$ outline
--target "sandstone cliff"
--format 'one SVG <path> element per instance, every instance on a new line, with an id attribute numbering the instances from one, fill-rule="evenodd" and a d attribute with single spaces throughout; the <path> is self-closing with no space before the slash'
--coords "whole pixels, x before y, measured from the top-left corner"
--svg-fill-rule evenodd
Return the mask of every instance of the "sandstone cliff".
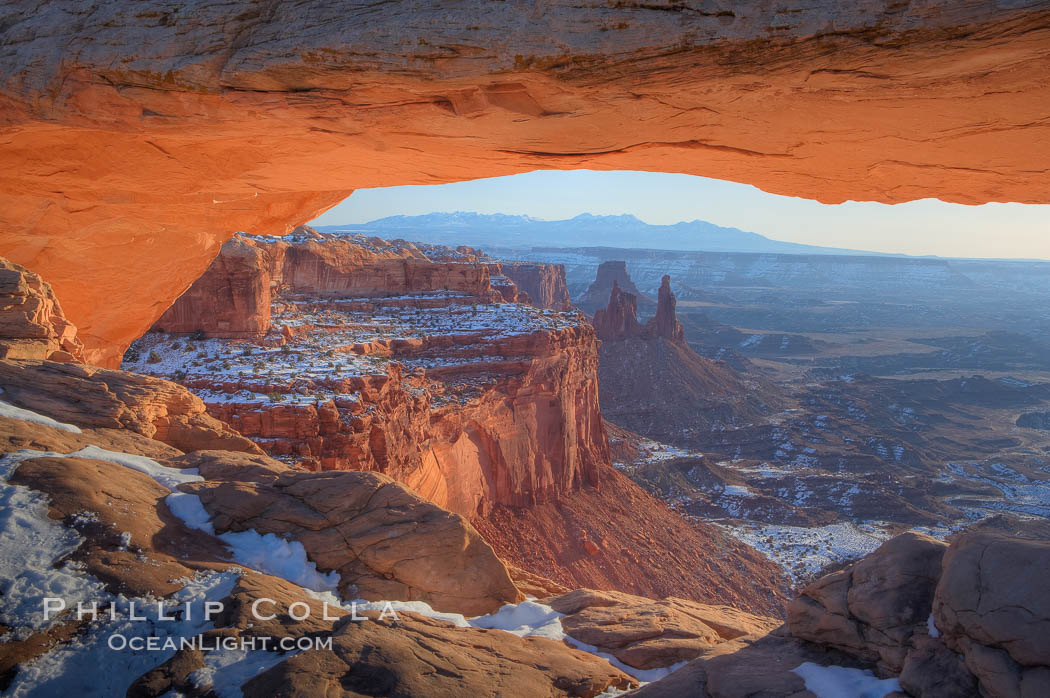
<path id="1" fill-rule="evenodd" d="M 501 265 L 502 273 L 515 283 L 520 292 L 527 294 L 531 302 L 539 307 L 557 310 L 569 310 L 572 304 L 567 285 L 564 265 L 523 262 L 503 262 Z"/>
<path id="2" fill-rule="evenodd" d="M 368 299 L 351 290 L 344 299 L 311 287 L 274 284 L 270 331 L 256 342 L 196 339 L 152 332 L 134 344 L 135 360 L 124 362 L 132 370 L 171 376 L 204 397 L 209 412 L 287 463 L 316 470 L 362 470 L 379 472 L 405 484 L 430 501 L 470 518 L 497 552 L 520 567 L 570 586 L 580 585 L 733 604 L 772 616 L 781 613 L 785 583 L 781 571 L 769 561 L 711 527 L 691 525 L 612 469 L 599 402 L 597 337 L 584 316 L 504 302 L 519 291 L 502 285 L 500 264 L 486 262 L 497 296 L 423 287 L 401 295 L 400 277 Z M 299 257 L 298 247 L 333 247 L 324 254 L 334 260 L 348 241 L 311 235 L 282 246 L 285 260 Z M 453 256 L 425 249 L 433 264 L 476 270 L 477 254 L 464 250 Z M 388 243 L 372 240 L 369 248 L 383 251 Z M 660 575 L 638 575 L 638 569 L 660 570 Z M 230 265 L 216 263 L 212 270 L 223 273 Z M 214 287 L 214 275 L 200 284 Z"/>
<path id="3" fill-rule="evenodd" d="M 401 295 L 439 290 L 458 291 L 486 299 L 491 293 L 487 265 L 458 262 L 434 262 L 415 245 L 399 241 L 397 245 L 374 238 L 323 235 L 303 226 L 287 238 L 237 236 L 225 243 L 209 268 L 155 323 L 154 328 L 172 333 L 192 333 L 200 331 L 206 336 L 230 338 L 262 338 L 270 328 L 270 309 L 275 294 L 300 294 L 312 297 L 340 297 Z"/>
<path id="4" fill-rule="evenodd" d="M 518 300 L 515 284 L 494 288 L 489 282 L 502 266 L 484 262 L 469 248 L 438 250 L 398 241 L 322 235 L 306 229 L 287 240 L 237 238 L 227 243 L 211 268 L 158 322 L 157 329 L 175 333 L 202 330 L 207 337 L 262 340 L 261 346 L 216 342 L 201 344 L 163 334 L 147 335 L 126 365 L 140 371 L 173 377 L 205 396 L 209 412 L 271 452 L 316 469 L 374 470 L 406 483 L 434 502 L 470 517 L 497 505 L 528 506 L 598 483 L 597 468 L 609 460 L 597 393 L 597 343 L 591 326 L 577 316 L 490 301 Z M 520 265 L 550 284 L 538 293 L 556 302 L 558 272 L 548 265 Z M 258 308 L 237 324 L 237 308 Z"/>
<path id="5" fill-rule="evenodd" d="M 83 344 L 77 336 L 77 328 L 66 319 L 61 307 L 50 285 L 25 268 L 0 258 L 0 336 L 3 340 L 0 344 L 0 358 L 15 359 L 45 359 L 57 361 L 83 361 Z"/>

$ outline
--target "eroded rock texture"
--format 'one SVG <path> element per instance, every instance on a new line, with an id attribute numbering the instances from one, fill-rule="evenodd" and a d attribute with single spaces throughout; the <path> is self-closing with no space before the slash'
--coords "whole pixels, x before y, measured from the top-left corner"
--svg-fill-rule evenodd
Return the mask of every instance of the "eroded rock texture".
<path id="1" fill-rule="evenodd" d="M 788 620 L 793 636 L 813 642 L 831 646 L 867 660 L 879 662 L 890 674 L 900 674 L 913 634 L 925 631 L 943 558 L 947 545 L 921 534 L 906 533 L 887 542 L 877 552 L 844 569 L 826 576 L 806 587 L 801 595 L 788 605 Z"/>
<path id="2" fill-rule="evenodd" d="M 60 361 L 83 361 L 83 345 L 77 336 L 76 327 L 65 318 L 62 308 L 50 286 L 37 275 L 0 257 L 0 341 L 0 358 L 15 359 L 46 359 Z"/>
<path id="3" fill-rule="evenodd" d="M 357 472 L 309 473 L 288 469 L 284 472 L 263 474 L 248 473 L 253 479 L 208 481 L 185 487 L 199 495 L 218 532 L 252 530 L 302 542 L 310 559 L 322 570 L 336 570 L 340 576 L 340 592 L 344 598 L 419 600 L 441 609 L 473 616 L 494 611 L 504 604 L 523 600 L 502 563 L 472 527 L 460 517 L 442 509 L 383 475 Z"/>
<path id="4" fill-rule="evenodd" d="M 1050 30 L 1045 3 L 937 0 L 915 3 L 708 4 L 704 3 L 497 3 L 479 15 L 474 3 L 346 4 L 314 0 L 296 5 L 204 2 L 178 7 L 162 3 L 16 1 L 0 9 L 0 110 L 5 168 L 0 253 L 50 279 L 85 342 L 87 360 L 110 365 L 199 276 L 233 232 L 290 231 L 360 187 L 434 183 L 546 168 L 628 169 L 684 172 L 752 183 L 769 191 L 835 202 L 853 198 L 895 202 L 931 196 L 968 203 L 999 201 L 1047 202 L 1040 179 L 1050 158 L 1047 115 Z"/>
<path id="5" fill-rule="evenodd" d="M 169 444 L 184 451 L 218 448 L 233 451 L 262 452 L 255 444 L 207 413 L 203 401 L 185 388 L 172 382 L 122 371 L 53 361 L 1 360 L 0 365 L 0 384 L 4 389 L 4 399 L 19 407 L 38 412 L 56 420 L 105 429 L 125 429 Z"/>
<path id="6" fill-rule="evenodd" d="M 173 378 L 204 396 L 210 414 L 257 442 L 270 454 L 295 459 L 300 465 L 321 470 L 374 470 L 405 483 L 433 502 L 467 517 L 482 513 L 497 504 L 529 506 L 598 482 L 598 466 L 608 463 L 608 449 L 598 404 L 597 345 L 592 327 L 580 316 L 501 304 L 518 299 L 513 281 L 499 291 L 489 282 L 502 265 L 480 260 L 477 251 L 358 237 L 324 236 L 305 228 L 287 239 L 234 237 L 205 274 L 159 320 L 155 329 L 256 342 L 215 343 L 151 333 L 135 346 L 125 367 Z M 560 278 L 552 265 L 534 264 L 541 277 Z M 546 296 L 557 302 L 554 286 Z M 218 357 L 207 364 L 201 356 Z"/>
<path id="7" fill-rule="evenodd" d="M 560 264 L 555 265 L 525 262 L 506 262 L 501 264 L 502 273 L 515 283 L 520 293 L 526 293 L 530 302 L 540 307 L 558 310 L 568 310 L 572 304 L 566 281 L 565 266 Z"/>
<path id="8" fill-rule="evenodd" d="M 743 612 L 727 606 L 708 605 L 671 597 L 658 601 L 623 593 L 579 589 L 547 601 L 551 607 L 567 616 L 562 619 L 562 626 L 571 637 L 609 653 L 629 666 L 642 669 L 662 667 L 694 659 L 704 651 L 721 643 L 753 634 L 764 634 L 781 624 L 776 620 Z"/>
<path id="9" fill-rule="evenodd" d="M 1050 570 L 1050 549 L 1045 522 L 1022 522 L 1004 518 L 985 521 L 955 536 L 949 545 L 912 532 L 894 538 L 860 561 L 810 584 L 788 607 L 788 627 L 792 636 L 875 665 L 881 675 L 898 675 L 902 688 L 916 698 L 952 698 L 977 695 L 999 698 L 1024 698 L 1046 694 L 1050 687 L 1050 611 L 1043 581 Z"/>

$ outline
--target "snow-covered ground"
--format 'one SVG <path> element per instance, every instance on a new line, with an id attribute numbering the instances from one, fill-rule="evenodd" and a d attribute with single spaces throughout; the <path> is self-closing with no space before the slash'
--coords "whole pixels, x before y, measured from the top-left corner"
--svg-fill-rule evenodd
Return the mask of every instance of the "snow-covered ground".
<path id="1" fill-rule="evenodd" d="M 614 466 L 621 470 L 628 471 L 643 465 L 681 458 L 698 458 L 703 457 L 703 452 L 681 448 L 646 438 L 642 438 L 633 442 L 634 446 L 638 448 L 638 455 L 632 462 L 613 462 Z"/>
<path id="2" fill-rule="evenodd" d="M 195 339 L 152 332 L 133 342 L 121 366 L 126 370 L 173 379 L 190 385 L 205 402 L 311 405 L 340 396 L 352 398 L 352 394 L 341 392 L 340 381 L 351 377 L 385 375 L 391 362 L 386 345 L 395 340 L 456 336 L 464 343 L 478 345 L 478 351 L 437 350 L 395 359 L 409 369 L 432 369 L 475 363 L 521 360 L 520 356 L 504 356 L 485 350 L 483 345 L 510 337 L 577 326 L 582 321 L 578 316 L 521 304 L 471 303 L 472 297 L 442 291 L 432 294 L 374 299 L 362 304 L 308 300 L 301 302 L 275 301 L 270 332 L 263 342 L 217 339 Z M 284 327 L 294 328 L 294 337 L 281 347 L 281 334 Z M 433 301 L 438 307 L 417 307 L 409 301 Z"/>
<path id="3" fill-rule="evenodd" d="M 874 525 L 860 525 L 849 522 L 843 522 L 824 526 L 808 528 L 782 525 L 754 524 L 719 525 L 726 532 L 760 551 L 779 564 L 796 585 L 831 565 L 857 559 L 874 551 L 893 535 Z"/>

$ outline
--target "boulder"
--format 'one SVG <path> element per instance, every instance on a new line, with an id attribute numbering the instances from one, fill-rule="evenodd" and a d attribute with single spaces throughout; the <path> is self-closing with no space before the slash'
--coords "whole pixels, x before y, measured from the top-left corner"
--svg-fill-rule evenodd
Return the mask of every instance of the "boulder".
<path id="1" fill-rule="evenodd" d="M 562 626 L 571 637 L 613 655 L 625 664 L 640 669 L 658 668 L 693 659 L 706 649 L 723 642 L 752 634 L 763 634 L 780 625 L 778 620 L 754 615 L 725 606 L 709 605 L 672 597 L 658 601 L 619 592 L 605 592 L 588 589 L 579 589 L 544 602 L 557 611 L 567 614 L 562 620 Z"/>
<path id="2" fill-rule="evenodd" d="M 814 694 L 806 689 L 805 681 L 792 671 L 805 662 L 811 662 L 824 666 L 834 665 L 858 668 L 860 664 L 854 659 L 837 651 L 818 647 L 775 632 L 758 636 L 749 636 L 719 644 L 703 650 L 697 658 L 666 677 L 642 687 L 631 694 L 631 698 L 814 698 Z"/>
<path id="3" fill-rule="evenodd" d="M 38 275 L 19 265 L 0 257 L 0 359 L 48 359 L 58 361 L 83 361 L 83 344 L 77 336 L 77 328 L 66 319 L 59 302 L 50 285 Z"/>
<path id="4" fill-rule="evenodd" d="M 436 698 L 519 696 L 575 696 L 591 698 L 611 688 L 626 688 L 633 680 L 604 660 L 545 638 L 520 638 L 504 631 L 456 627 L 449 623 L 403 612 L 396 621 L 389 618 L 355 622 L 345 618 L 334 624 L 332 650 L 310 650 L 297 654 L 246 683 L 242 688 L 245 698 L 270 698 L 274 696 L 323 695 L 329 698 L 367 696 L 424 696 Z"/>
<path id="5" fill-rule="evenodd" d="M 944 558 L 943 571 L 937 587 L 933 607 L 934 619 L 946 646 L 964 657 L 966 665 L 976 677 L 984 695 L 996 698 L 1011 696 L 1050 695 L 1050 599 L 1045 581 L 1050 579 L 1050 541 L 1015 537 L 996 530 L 976 530 L 964 533 L 955 539 Z"/>
<path id="6" fill-rule="evenodd" d="M 918 634 L 912 637 L 913 648 L 907 654 L 899 679 L 901 687 L 911 695 L 923 698 L 967 698 L 978 694 L 976 678 L 970 672 L 961 656 L 947 648 L 941 640 L 925 635 Z"/>
<path id="7" fill-rule="evenodd" d="M 789 604 L 787 624 L 793 637 L 836 648 L 862 659 L 877 662 L 887 672 L 897 675 L 902 669 L 912 635 L 924 629 L 931 610 L 941 564 L 947 545 L 925 535 L 908 532 L 886 542 L 876 551 L 847 567 L 821 578 L 804 588 L 800 596 Z"/>
<path id="8" fill-rule="evenodd" d="M 441 509 L 390 478 L 376 473 L 341 471 L 314 473 L 290 470 L 269 482 L 234 481 L 193 483 L 182 487 L 199 495 L 218 533 L 251 529 L 299 541 L 320 571 L 338 571 L 342 596 L 375 600 L 421 600 L 440 610 L 479 616 L 525 598 L 514 585 L 506 568 L 479 534 L 460 516 Z"/>

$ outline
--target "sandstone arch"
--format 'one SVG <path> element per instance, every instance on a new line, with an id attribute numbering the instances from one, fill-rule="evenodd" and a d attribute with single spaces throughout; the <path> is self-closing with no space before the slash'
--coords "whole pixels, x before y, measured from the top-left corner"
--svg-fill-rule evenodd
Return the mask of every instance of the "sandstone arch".
<path id="1" fill-rule="evenodd" d="M 769 191 L 835 202 L 851 199 L 897 202 L 930 196 L 970 204 L 991 201 L 1048 202 L 1047 167 L 1050 152 L 1050 7 L 1047 2 L 977 0 L 765 2 L 490 2 L 339 3 L 330 1 L 153 3 L 14 0 L 0 9 L 0 190 L 0 253 L 48 278 L 81 334 L 88 359 L 108 366 L 196 278 L 233 232 L 278 233 L 306 221 L 360 187 L 442 182 L 546 168 L 632 169 L 683 172 L 751 183 Z"/>

